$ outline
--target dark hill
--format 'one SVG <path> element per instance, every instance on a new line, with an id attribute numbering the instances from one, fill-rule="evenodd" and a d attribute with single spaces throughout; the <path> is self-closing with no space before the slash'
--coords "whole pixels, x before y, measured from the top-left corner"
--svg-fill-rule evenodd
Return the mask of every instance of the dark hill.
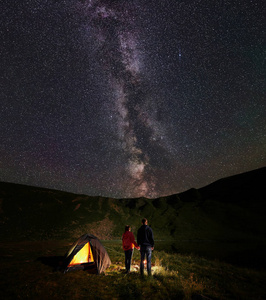
<path id="1" fill-rule="evenodd" d="M 266 196 L 265 189 L 266 167 L 256 170 L 222 179 L 200 189 L 191 189 L 183 193 L 155 199 L 140 198 L 132 199 L 118 199 L 80 195 L 48 189 L 8 183 L 0 182 L 0 240 L 49 239 L 73 239 L 86 232 L 94 234 L 103 239 L 120 239 L 125 224 L 131 224 L 135 233 L 142 217 L 147 217 L 154 231 L 156 239 L 217 240 L 260 240 L 264 239 L 266 226 L 265 218 L 266 210 Z"/>
<path id="2" fill-rule="evenodd" d="M 253 201 L 260 202 L 266 200 L 266 190 L 265 192 L 266 184 L 266 167 L 260 169 L 225 178 L 219 180 L 203 188 L 199 189 L 199 193 L 203 199 L 212 199 L 218 201 L 235 203 L 233 202 L 240 202 Z"/>

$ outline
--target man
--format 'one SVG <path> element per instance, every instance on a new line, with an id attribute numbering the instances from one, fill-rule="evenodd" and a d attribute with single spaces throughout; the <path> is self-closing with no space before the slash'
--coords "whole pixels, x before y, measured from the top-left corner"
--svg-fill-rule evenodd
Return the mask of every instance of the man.
<path id="1" fill-rule="evenodd" d="M 152 250 L 154 250 L 154 241 L 152 228 L 148 226 L 148 221 L 146 218 L 142 219 L 142 225 L 139 229 L 137 235 L 137 243 L 140 247 L 141 260 L 140 265 L 140 272 L 142 276 L 144 273 L 144 263 L 145 257 L 146 255 L 147 265 L 147 269 L 148 275 L 151 275 L 151 264 Z"/>

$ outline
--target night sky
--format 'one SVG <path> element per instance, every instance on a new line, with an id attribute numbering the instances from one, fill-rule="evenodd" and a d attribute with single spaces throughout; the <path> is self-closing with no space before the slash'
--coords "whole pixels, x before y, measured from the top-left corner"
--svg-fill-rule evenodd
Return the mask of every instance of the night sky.
<path id="1" fill-rule="evenodd" d="M 0 56 L 0 181 L 4 181 L 57 189 L 71 192 L 120 198 L 145 196 L 151 198 L 177 193 L 193 188 L 199 188 L 221 178 L 266 166 L 266 40 L 266 1 L 241 0 L 237 1 L 121 0 L 1 0 L 0 5 L 0 31 L 1 35 Z"/>

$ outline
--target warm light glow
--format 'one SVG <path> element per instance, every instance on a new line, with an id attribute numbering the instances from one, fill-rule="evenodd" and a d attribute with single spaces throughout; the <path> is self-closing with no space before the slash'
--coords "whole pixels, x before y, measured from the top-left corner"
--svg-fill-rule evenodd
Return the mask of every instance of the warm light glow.
<path id="1" fill-rule="evenodd" d="M 147 260 L 143 260 L 145 261 L 142 263 L 147 264 Z"/>
<path id="2" fill-rule="evenodd" d="M 70 266 L 71 266 L 83 263 L 94 262 L 93 256 L 91 250 L 91 248 L 88 242 L 87 244 L 85 244 L 83 248 L 75 255 L 69 265 Z"/>

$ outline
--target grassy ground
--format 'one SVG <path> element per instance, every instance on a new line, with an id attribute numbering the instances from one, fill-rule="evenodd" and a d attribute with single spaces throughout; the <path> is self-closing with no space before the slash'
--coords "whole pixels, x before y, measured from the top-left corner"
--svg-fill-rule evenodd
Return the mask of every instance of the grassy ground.
<path id="1" fill-rule="evenodd" d="M 0 278 L 0 299 L 125 299 L 266 299 L 266 290 L 265 285 L 266 271 L 243 268 L 193 255 L 188 255 L 166 252 L 159 248 L 153 252 L 152 265 L 153 276 L 141 278 L 138 271 L 139 259 L 139 252 L 135 250 L 133 258 L 131 274 L 124 275 L 124 255 L 119 242 L 111 241 L 103 241 L 112 261 L 111 267 L 102 275 L 91 275 L 83 271 L 70 272 L 65 274 L 54 271 L 52 266 L 44 263 L 46 259 L 57 258 L 65 254 L 73 242 L 61 241 L 28 241 L 26 242 L 16 242 L 0 243 L 0 263 L 1 267 Z"/>

